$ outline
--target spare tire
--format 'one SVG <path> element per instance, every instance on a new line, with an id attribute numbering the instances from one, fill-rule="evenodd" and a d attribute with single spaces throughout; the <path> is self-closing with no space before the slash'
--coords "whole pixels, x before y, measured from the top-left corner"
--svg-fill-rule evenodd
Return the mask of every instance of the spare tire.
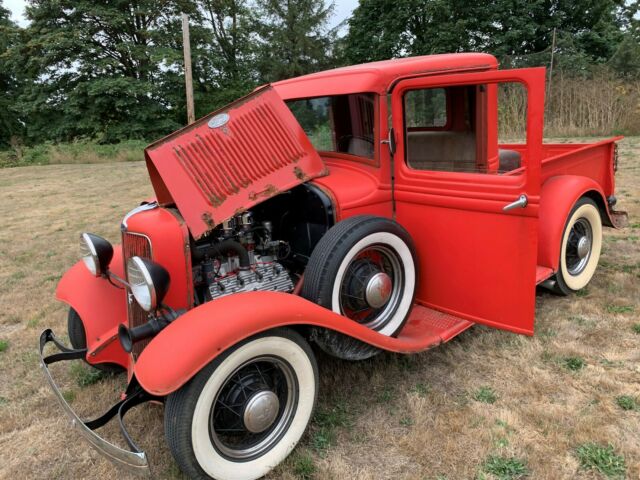
<path id="1" fill-rule="evenodd" d="M 413 304 L 417 280 L 417 261 L 414 244 L 408 232 L 396 222 L 386 218 L 371 216 L 355 216 L 338 223 L 323 236 L 313 251 L 306 268 L 301 293 L 303 297 L 350 319 L 388 336 L 396 336 L 407 320 Z M 316 329 L 312 337 L 321 348 L 332 355 L 351 360 L 368 358 L 377 353 L 378 349 L 330 330 Z"/>

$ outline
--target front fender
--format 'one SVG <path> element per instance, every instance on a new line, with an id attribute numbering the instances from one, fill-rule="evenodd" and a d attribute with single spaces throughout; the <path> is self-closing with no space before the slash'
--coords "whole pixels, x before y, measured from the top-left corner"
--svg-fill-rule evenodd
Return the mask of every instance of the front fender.
<path id="1" fill-rule="evenodd" d="M 579 198 L 586 195 L 595 200 L 603 217 L 603 223 L 611 225 L 616 223 L 611 216 L 604 192 L 598 183 L 587 177 L 571 175 L 561 175 L 549 178 L 542 187 L 539 214 L 538 265 L 551 268 L 555 273 L 558 269 L 562 237 L 568 216 L 573 206 Z"/>
<path id="2" fill-rule="evenodd" d="M 334 330 L 385 350 L 408 353 L 424 350 L 440 343 L 440 338 L 424 335 L 410 335 L 394 338 L 383 335 L 298 296 L 286 293 L 262 291 L 234 294 L 199 306 L 181 316 L 156 336 L 142 352 L 134 368 L 136 379 L 147 392 L 160 396 L 165 396 L 177 390 L 206 365 L 224 351 L 241 341 L 258 333 L 278 327 L 297 325 L 310 325 Z"/>
<path id="3" fill-rule="evenodd" d="M 117 288 L 109 283 L 106 279 L 92 276 L 80 260 L 63 275 L 56 289 L 56 298 L 67 304 L 77 312 L 82 320 L 85 331 L 87 343 L 87 361 L 92 364 L 105 363 L 112 363 L 127 367 L 129 358 L 117 339 L 118 324 L 127 322 L 127 306 L 125 290 Z M 114 246 L 114 254 L 109 269 L 119 276 L 124 278 L 121 246 Z"/>

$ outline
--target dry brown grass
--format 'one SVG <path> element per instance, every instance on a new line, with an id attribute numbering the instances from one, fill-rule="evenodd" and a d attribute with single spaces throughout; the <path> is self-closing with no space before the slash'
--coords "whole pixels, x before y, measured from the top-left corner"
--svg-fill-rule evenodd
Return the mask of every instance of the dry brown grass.
<path id="1" fill-rule="evenodd" d="M 537 294 L 537 336 L 528 338 L 477 326 L 443 347 L 415 356 L 384 354 L 370 361 L 349 364 L 320 355 L 321 383 L 319 414 L 298 449 L 270 478 L 297 478 L 306 472 L 320 479 L 438 478 L 457 479 L 483 478 L 482 466 L 491 454 L 516 457 L 526 462 L 530 479 L 598 479 L 597 473 L 581 470 L 574 449 L 584 442 L 611 444 L 625 457 L 628 479 L 640 479 L 640 412 L 620 409 L 615 398 L 624 394 L 640 398 L 639 335 L 632 328 L 640 319 L 640 138 L 629 138 L 622 143 L 618 190 L 620 207 L 629 211 L 633 227 L 618 232 L 607 229 L 601 265 L 585 296 L 561 298 L 545 293 Z M 8 340 L 8 348 L 0 353 L 0 479 L 127 478 L 75 436 L 44 381 L 38 366 L 37 337 L 47 325 L 64 334 L 67 309 L 52 298 L 57 279 L 77 258 L 77 232 L 88 229 L 116 241 L 120 216 L 150 192 L 143 163 L 92 165 L 61 165 L 0 170 L 0 198 L 3 208 L 0 236 L 0 340 Z M 150 454 L 158 478 L 181 478 L 163 439 L 162 406 L 147 405 L 130 413 L 129 422 L 141 446 Z M 68 367 L 58 366 L 53 370 L 73 398 L 72 406 L 87 416 L 104 409 L 123 387 L 123 378 L 110 378 L 84 389 L 74 386 Z M 480 387 L 489 387 L 497 396 L 495 403 L 482 403 L 473 398 Z M 567 357 L 582 357 L 587 366 L 574 372 L 562 366 Z M 115 426 L 104 434 L 120 443 Z M 496 301 L 507 292 L 496 292 Z"/>

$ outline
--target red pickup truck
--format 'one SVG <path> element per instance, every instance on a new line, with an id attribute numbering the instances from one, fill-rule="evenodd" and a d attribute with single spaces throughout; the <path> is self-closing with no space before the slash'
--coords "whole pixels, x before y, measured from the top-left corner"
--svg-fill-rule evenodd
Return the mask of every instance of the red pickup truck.
<path id="1" fill-rule="evenodd" d="M 107 458 L 137 473 L 149 473 L 148 459 L 123 426 L 122 417 L 133 406 L 149 400 L 164 401 L 166 438 L 179 467 L 191 478 L 250 479 L 265 475 L 294 449 L 312 416 L 318 389 L 318 370 L 311 343 L 331 354 L 349 360 L 365 359 L 381 351 L 412 353 L 435 347 L 477 323 L 529 335 L 533 334 L 536 286 L 541 284 L 564 296 L 585 287 L 595 273 L 601 249 L 603 226 L 622 227 L 627 215 L 615 210 L 616 138 L 591 144 L 543 144 L 544 68 L 499 70 L 495 57 L 485 54 L 455 54 L 408 58 L 347 67 L 283 81 L 264 87 L 149 146 L 144 154 L 156 197 L 132 209 L 121 222 L 121 246 L 89 233 L 80 234 L 81 260 L 61 278 L 56 297 L 69 305 L 69 336 L 73 348 L 65 347 L 49 329 L 41 334 L 40 348 L 45 375 L 76 429 Z M 81 358 L 98 369 L 126 372 L 129 383 L 120 401 L 101 417 L 82 421 L 65 402 L 48 369 L 50 363 Z M 523 143 L 501 144 L 498 138 L 504 88 L 509 85 L 522 89 Z M 95 431 L 118 415 L 128 450 L 102 439 Z M 44 349 L 53 342 L 60 352 L 45 356 Z"/>

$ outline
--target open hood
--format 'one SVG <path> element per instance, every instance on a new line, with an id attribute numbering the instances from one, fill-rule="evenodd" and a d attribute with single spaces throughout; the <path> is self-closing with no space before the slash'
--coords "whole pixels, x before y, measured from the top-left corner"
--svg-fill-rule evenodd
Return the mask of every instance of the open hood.
<path id="1" fill-rule="evenodd" d="M 145 159 L 155 194 L 160 204 L 175 203 L 194 237 L 199 238 L 220 223 L 274 195 L 326 173 L 325 165 L 291 112 L 271 86 L 266 86 L 239 100 L 152 144 L 145 149 Z"/>

